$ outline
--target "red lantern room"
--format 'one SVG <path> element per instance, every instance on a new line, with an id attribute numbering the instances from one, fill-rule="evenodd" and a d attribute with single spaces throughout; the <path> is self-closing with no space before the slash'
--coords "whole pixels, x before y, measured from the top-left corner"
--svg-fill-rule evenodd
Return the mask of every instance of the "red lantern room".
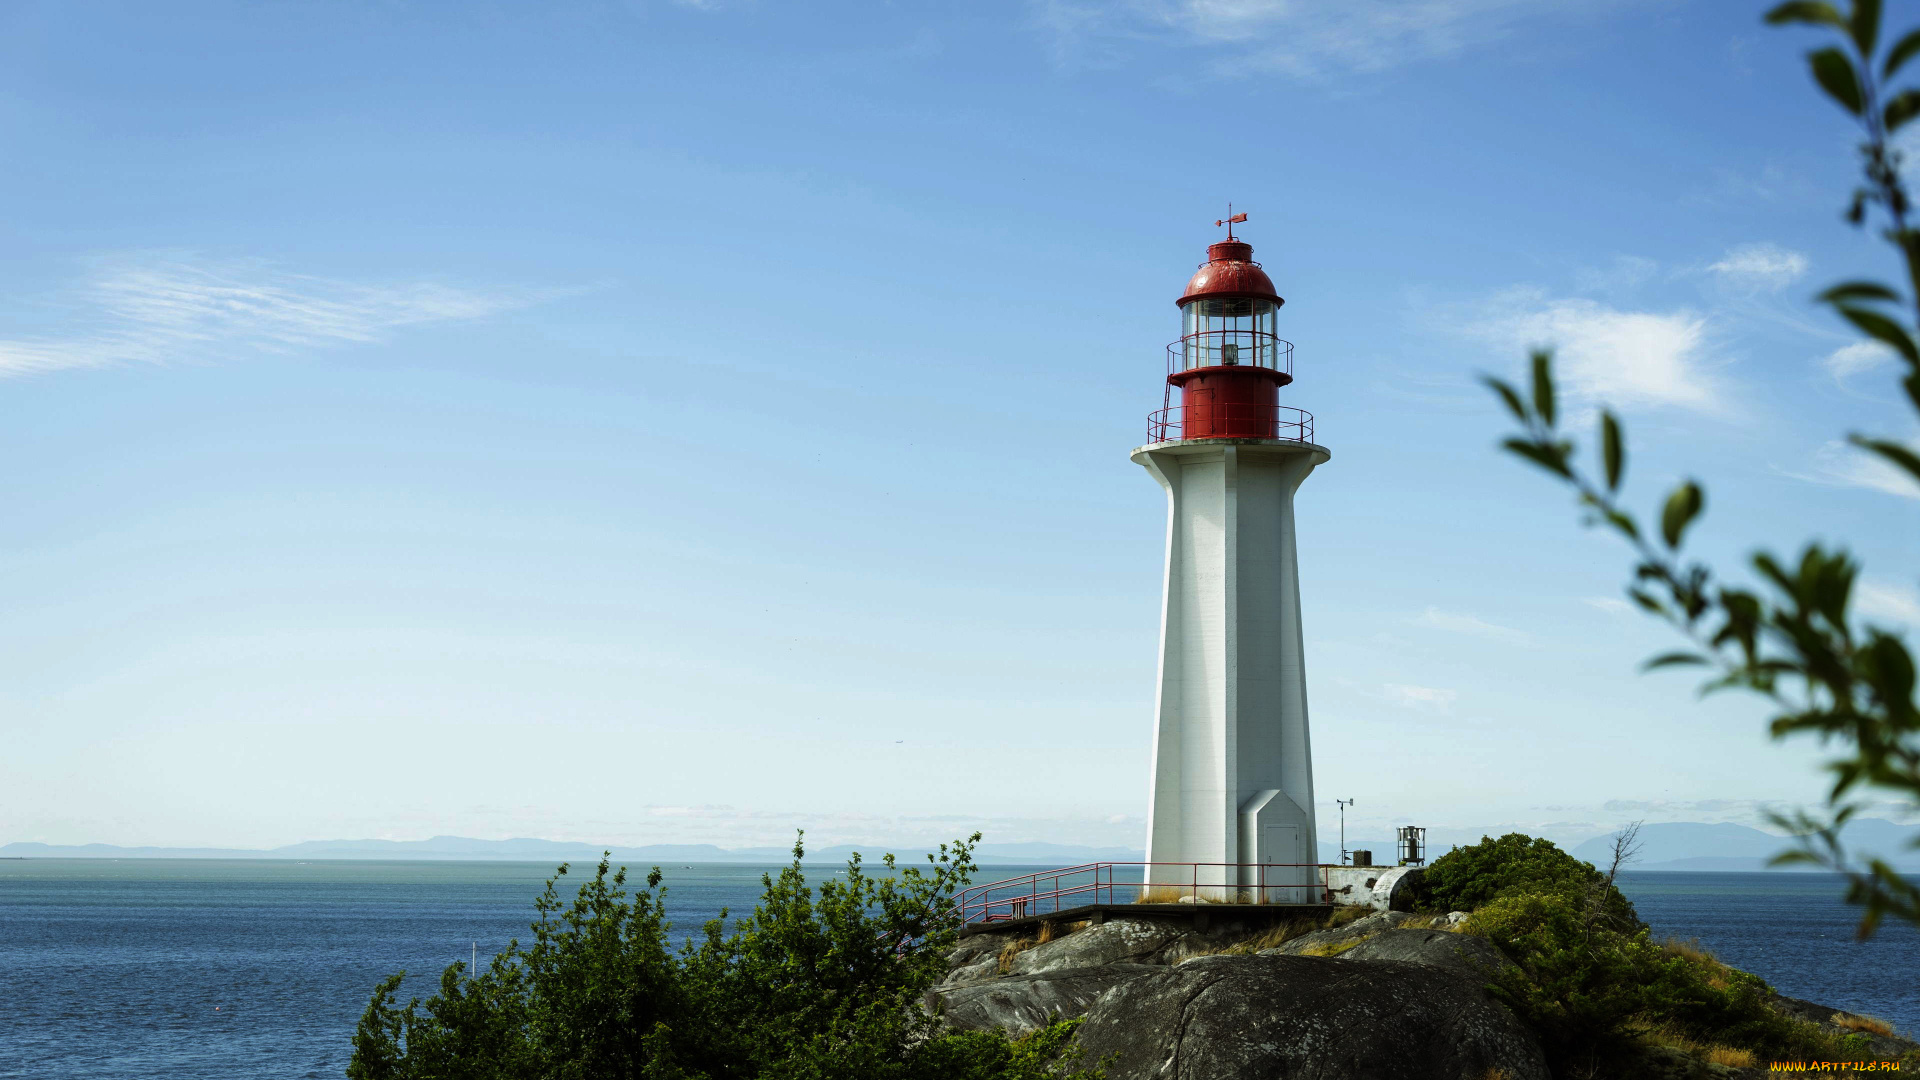
<path id="1" fill-rule="evenodd" d="M 1247 220 L 1244 212 L 1215 223 L 1228 226 L 1228 239 L 1208 246 L 1208 261 L 1200 265 L 1177 302 L 1182 312 L 1182 337 L 1168 346 L 1168 377 L 1163 410 L 1154 416 L 1150 434 L 1155 442 L 1173 439 L 1254 438 L 1311 441 L 1311 418 L 1301 411 L 1278 405 L 1278 390 L 1292 381 L 1292 344 L 1277 336 L 1277 313 L 1284 303 L 1260 264 L 1252 260 L 1252 246 L 1232 236 L 1232 225 Z M 1176 387 L 1182 397 L 1177 407 L 1170 398 Z"/>

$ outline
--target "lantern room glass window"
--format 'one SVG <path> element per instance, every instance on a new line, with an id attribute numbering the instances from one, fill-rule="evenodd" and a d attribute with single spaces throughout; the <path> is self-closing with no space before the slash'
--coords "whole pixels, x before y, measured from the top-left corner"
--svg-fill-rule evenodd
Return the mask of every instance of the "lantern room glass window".
<path id="1" fill-rule="evenodd" d="M 1277 305 L 1265 299 L 1230 297 L 1197 299 L 1183 307 L 1182 357 L 1184 369 L 1203 367 L 1245 365 L 1275 368 L 1282 366 L 1281 344 L 1277 336 Z"/>

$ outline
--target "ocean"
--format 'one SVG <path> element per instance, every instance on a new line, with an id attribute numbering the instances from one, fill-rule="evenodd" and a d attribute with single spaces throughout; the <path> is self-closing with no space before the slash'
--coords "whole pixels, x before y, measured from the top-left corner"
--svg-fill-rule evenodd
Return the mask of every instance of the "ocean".
<path id="1" fill-rule="evenodd" d="M 534 898 L 553 869 L 548 863 L 39 859 L 0 861 L 0 1078 L 230 1080 L 342 1077 L 352 1033 L 375 983 L 400 969 L 409 972 L 408 991 L 427 996 L 445 967 L 478 951 L 483 959 L 528 932 Z M 1760 974 L 1786 994 L 1885 1018 L 1908 1033 L 1920 1030 L 1920 931 L 1892 926 L 1870 943 L 1853 942 L 1854 912 L 1841 903 L 1839 878 L 1809 873 L 1644 873 L 1624 874 L 1623 888 L 1658 935 L 1697 940 L 1731 965 Z M 724 906 L 743 913 L 757 901 L 763 867 L 705 864 L 663 867 L 676 934 L 693 933 Z M 1024 873 L 1032 868 L 985 868 L 981 882 Z M 809 868 L 810 877 L 834 872 L 825 865 Z"/>

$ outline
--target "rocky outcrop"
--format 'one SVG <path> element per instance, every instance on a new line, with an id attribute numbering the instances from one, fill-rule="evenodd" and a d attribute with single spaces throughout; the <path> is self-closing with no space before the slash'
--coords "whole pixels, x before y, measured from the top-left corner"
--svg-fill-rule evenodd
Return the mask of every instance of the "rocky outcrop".
<path id="1" fill-rule="evenodd" d="M 1412 917 L 1402 912 L 1382 912 L 1333 928 L 1314 931 L 1294 937 L 1265 952 L 1286 955 L 1303 955 L 1316 954 L 1338 949 L 1377 933 L 1396 928 Z"/>
<path id="2" fill-rule="evenodd" d="M 1548 1080 L 1536 1037 L 1485 990 L 1512 963 L 1486 938 L 1452 931 L 1469 921 L 1459 912 L 1409 928 L 1410 915 L 1380 911 L 1337 927 L 1302 934 L 1254 954 L 1264 929 L 1241 923 L 1198 932 L 1189 920 L 1147 914 L 1110 917 L 1105 923 L 1056 926 L 1060 936 L 1040 945 L 1014 931 L 974 934 L 952 951 L 950 975 L 925 1000 L 952 1028 L 1025 1034 L 1055 1019 L 1084 1018 L 1075 1038 L 1088 1065 L 1106 1060 L 1108 1080 L 1397 1080 L 1478 1080 L 1498 1074 L 1509 1080 Z M 1887 1061 L 1920 1051 L 1920 1044 L 1862 1029 L 1861 1018 L 1810 1002 L 1781 996 L 1773 1002 L 1779 1011 L 1857 1040 L 1851 1044 Z M 1652 1080 L 1732 1080 L 1762 1075 L 1756 1070 L 1717 1065 L 1670 1046 L 1637 1046 L 1626 1075 Z"/>
<path id="3" fill-rule="evenodd" d="M 1452 971 L 1471 980 L 1487 982 L 1512 965 L 1499 948 L 1483 938 L 1433 929 L 1396 929 L 1383 931 L 1368 937 L 1352 948 L 1341 953 L 1342 958 L 1356 960 L 1394 960 L 1424 964 Z"/>
<path id="4" fill-rule="evenodd" d="M 948 956 L 949 973 L 940 985 L 944 987 L 970 984 L 1000 977 L 1003 973 L 1001 969 L 1000 956 L 1011 942 L 1006 936 L 982 934 L 962 939 L 957 946 Z"/>
<path id="5" fill-rule="evenodd" d="M 1025 950 L 1014 956 L 1009 969 L 1009 974 L 1033 974 L 1118 963 L 1142 964 L 1169 963 L 1167 953 L 1185 940 L 1196 936 L 1192 930 L 1178 922 L 1134 919 L 1117 919 L 1094 925 Z"/>
<path id="6" fill-rule="evenodd" d="M 1360 1077 L 1482 1080 L 1490 1068 L 1503 1070 L 1508 1080 L 1547 1080 L 1543 1059 L 1533 1036 L 1482 988 L 1500 962 L 1498 950 L 1480 939 L 1428 929 L 1401 929 L 1408 915 L 1384 911 L 1337 928 L 1304 935 L 1257 955 L 1247 954 L 1248 934 L 1201 934 L 1179 919 L 1117 918 L 1029 946 L 1010 933 L 973 935 L 954 949 L 950 976 L 927 995 L 927 1004 L 953 1028 L 1025 1034 L 1057 1018 L 1085 1017 L 1076 1038 L 1090 1063 L 1109 1058 L 1110 1079 L 1177 1077 L 1181 1080 Z M 1297 954 L 1314 945 L 1342 951 L 1339 958 Z"/>
<path id="7" fill-rule="evenodd" d="M 927 1003 L 950 1027 L 962 1030 L 997 1029 L 1016 1036 L 1041 1028 L 1054 1019 L 1072 1019 L 1082 1016 L 1104 993 L 1134 978 L 1166 972 L 1166 967 L 1121 963 L 1103 966 L 1051 971 L 1043 974 L 1016 975 L 998 979 L 960 984 L 944 984 L 928 994 Z"/>
<path id="8" fill-rule="evenodd" d="M 1171 965 L 1192 956 L 1219 951 L 1223 944 L 1234 939 L 1234 929 L 1224 927 L 1212 933 L 1193 930 L 1189 922 L 1178 919 L 1131 917 L 1090 925 L 1041 944 L 1026 945 L 1013 933 L 977 934 L 963 940 L 949 956 L 950 972 L 942 987 L 961 985 L 1008 976 L 1034 975 L 1116 964 Z"/>
<path id="9" fill-rule="evenodd" d="M 1197 957 L 1171 969 L 1123 980 L 1094 1001 L 1076 1038 L 1088 1061 L 1106 1061 L 1109 1080 L 1280 1078 L 1294 1080 L 1481 1080 L 1496 1068 L 1512 1080 L 1549 1080 L 1544 1058 L 1533 1035 L 1473 981 L 1447 969 L 1420 963 L 1279 955 Z"/>

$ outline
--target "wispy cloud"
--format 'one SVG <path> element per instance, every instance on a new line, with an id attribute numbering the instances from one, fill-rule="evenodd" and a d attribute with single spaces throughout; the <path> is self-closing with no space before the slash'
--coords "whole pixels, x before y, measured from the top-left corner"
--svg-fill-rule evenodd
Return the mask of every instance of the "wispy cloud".
<path id="1" fill-rule="evenodd" d="M 1822 358 L 1819 363 L 1834 379 L 1841 380 L 1892 364 L 1896 358 L 1891 349 L 1877 341 L 1870 340 L 1857 342 L 1838 348 Z"/>
<path id="2" fill-rule="evenodd" d="M 1553 347 L 1557 355 L 1556 369 L 1570 396 L 1582 403 L 1605 401 L 1618 405 L 1670 406 L 1708 413 L 1723 412 L 1727 400 L 1712 371 L 1722 362 L 1712 353 L 1708 317 L 1690 310 L 1658 311 L 1623 310 L 1591 299 L 1554 297 L 1539 288 L 1525 287 L 1506 290 L 1478 305 L 1468 314 L 1464 331 L 1517 358 L 1533 347 Z"/>
<path id="3" fill-rule="evenodd" d="M 1920 592 L 1909 586 L 1882 580 L 1864 579 L 1855 586 L 1854 609 L 1860 616 L 1910 627 L 1920 627 Z"/>
<path id="4" fill-rule="evenodd" d="M 1770 243 L 1751 243 L 1732 248 L 1718 261 L 1709 265 L 1707 270 L 1731 286 L 1751 291 L 1777 292 L 1804 276 L 1809 266 L 1807 256 Z"/>
<path id="5" fill-rule="evenodd" d="M 1603 612 L 1614 615 L 1629 614 L 1634 610 L 1634 606 L 1626 601 L 1615 598 L 1605 597 L 1592 597 L 1583 599 L 1584 603 Z"/>
<path id="6" fill-rule="evenodd" d="M 1128 0 L 1100 3 L 1083 0 L 1035 0 L 1036 21 L 1053 35 L 1061 53 L 1093 52 L 1110 55 L 1118 43 L 1141 40 L 1221 49 L 1223 54 L 1213 67 L 1216 74 L 1274 72 L 1315 79 L 1337 70 L 1372 72 L 1423 59 L 1448 56 L 1508 38 L 1524 22 L 1630 5 L 1622 0 L 1575 0 L 1544 6 L 1529 0 L 1348 0 L 1339 4 L 1307 4 L 1294 0 Z"/>
<path id="7" fill-rule="evenodd" d="M 1862 488 L 1908 498 L 1920 499 L 1920 483 L 1878 457 L 1839 440 L 1832 440 L 1814 452 L 1807 468 L 1795 470 L 1780 468 L 1779 472 L 1794 478 L 1830 486 Z M 1920 444 L 1912 447 L 1920 453 Z"/>
<path id="8" fill-rule="evenodd" d="M 229 358 L 245 354 L 286 353 L 297 349 L 381 342 L 404 327 L 479 319 L 545 298 L 527 291 L 466 289 L 433 282 L 357 283 L 286 272 L 261 261 L 211 260 L 181 255 L 128 254 L 96 260 L 89 275 L 60 300 L 70 311 L 62 329 L 0 339 L 0 378 L 127 363 L 161 363 Z"/>
<path id="9" fill-rule="evenodd" d="M 1516 645 L 1530 645 L 1534 643 L 1533 637 L 1526 632 L 1492 623 L 1469 614 L 1448 612 L 1429 606 L 1422 614 L 1409 621 L 1414 624 L 1453 633 L 1465 634 Z"/>
<path id="10" fill-rule="evenodd" d="M 1444 714 L 1450 713 L 1458 695 L 1455 690 L 1393 683 L 1383 685 L 1381 696 L 1386 700 L 1401 707 Z"/>

